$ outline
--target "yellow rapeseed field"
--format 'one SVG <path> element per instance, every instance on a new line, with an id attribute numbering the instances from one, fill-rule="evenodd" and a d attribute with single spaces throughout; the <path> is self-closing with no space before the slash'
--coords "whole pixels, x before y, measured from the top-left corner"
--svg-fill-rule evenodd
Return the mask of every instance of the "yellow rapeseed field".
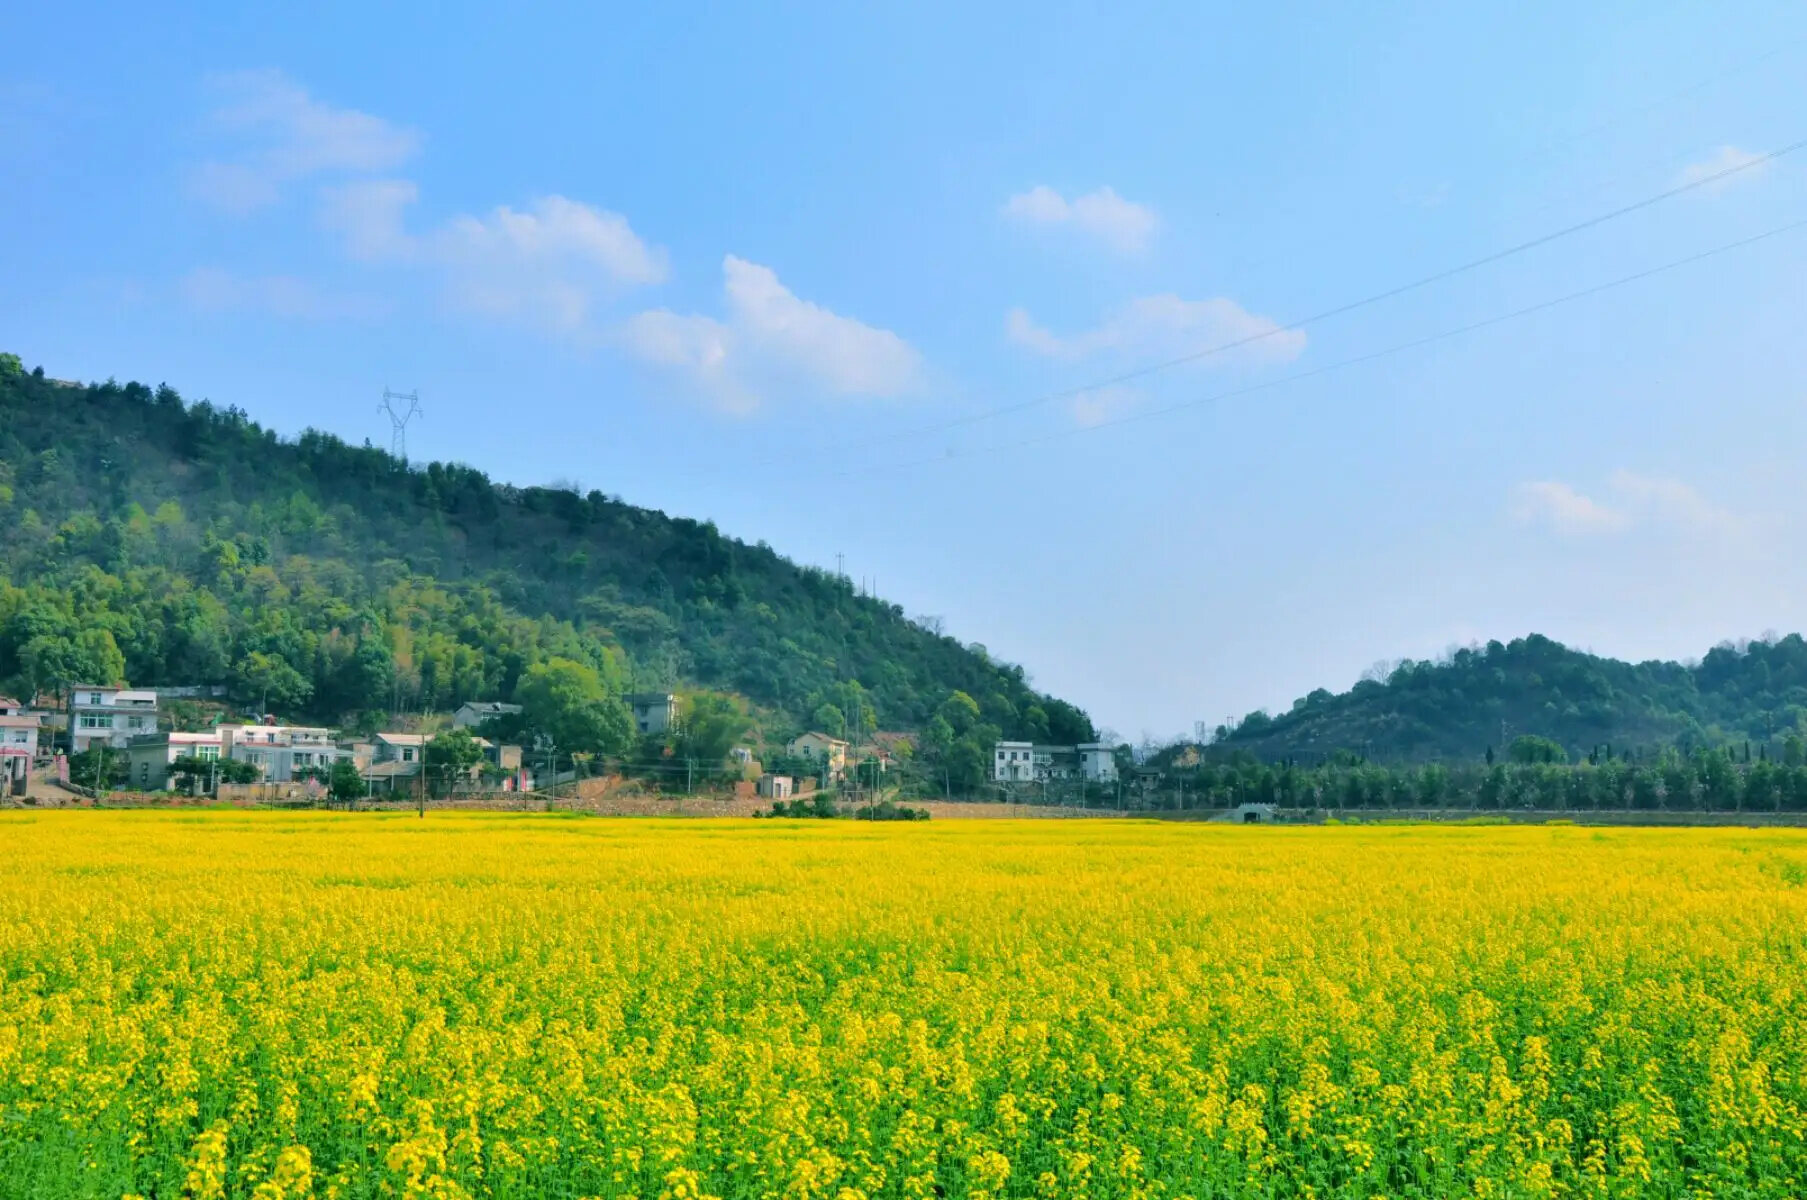
<path id="1" fill-rule="evenodd" d="M 1797 1197 L 1807 1190 L 1807 837 L 1788 831 L 1461 827 L 1257 829 L 1084 821 L 940 823 L 606 821 L 549 817 L 127 812 L 0 814 L 0 1195 L 40 1197 L 824 1197 L 1688 1196 Z"/>

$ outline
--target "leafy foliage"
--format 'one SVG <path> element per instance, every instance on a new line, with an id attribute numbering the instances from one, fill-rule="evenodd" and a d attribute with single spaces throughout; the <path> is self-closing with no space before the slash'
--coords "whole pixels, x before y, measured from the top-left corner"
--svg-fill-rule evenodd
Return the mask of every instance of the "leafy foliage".
<path id="1" fill-rule="evenodd" d="M 1715 647 L 1696 665 L 1654 661 L 1633 664 L 1576 651 L 1540 635 L 1455 652 L 1440 662 L 1403 662 L 1336 696 L 1321 689 L 1299 699 L 1286 714 L 1252 713 L 1234 727 L 1220 727 L 1213 747 L 1219 752 L 1247 750 L 1264 759 L 1326 761 L 1343 752 L 1383 761 L 1476 761 L 1494 748 L 1517 761 L 1564 761 L 1609 747 L 1650 751 L 1672 744 L 1684 752 L 1703 746 L 1741 744 L 1747 740 L 1779 750 L 1786 738 L 1807 733 L 1807 641 L 1793 633 L 1783 638 Z"/>
<path id="2" fill-rule="evenodd" d="M 127 678 L 140 685 L 230 682 L 238 701 L 306 719 L 342 723 L 352 714 L 451 708 L 467 700 L 532 697 L 552 703 L 535 668 L 565 662 L 595 675 L 602 697 L 546 715 L 577 745 L 619 750 L 627 724 L 612 699 L 636 687 L 692 684 L 740 695 L 802 723 L 827 704 L 851 727 L 918 728 L 953 689 L 977 698 L 989 722 L 1026 736 L 1042 723 L 1091 730 L 1084 712 L 1030 688 L 1022 671 L 906 618 L 897 606 L 857 595 L 846 580 L 722 535 L 714 525 L 634 507 L 601 493 L 496 484 L 468 465 L 433 463 L 420 467 L 311 429 L 288 442 L 235 409 L 185 403 L 172 388 L 129 383 L 66 389 L 33 374 L 0 369 L 0 558 L 10 579 L 0 584 L 0 682 L 26 690 Z"/>

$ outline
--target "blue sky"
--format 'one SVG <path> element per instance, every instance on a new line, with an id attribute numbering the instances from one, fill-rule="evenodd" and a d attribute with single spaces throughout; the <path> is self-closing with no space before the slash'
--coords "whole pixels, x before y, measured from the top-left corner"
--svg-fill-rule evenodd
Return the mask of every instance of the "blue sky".
<path id="1" fill-rule="evenodd" d="M 161 380 L 290 433 L 311 425 L 384 443 L 383 387 L 419 388 L 426 416 L 409 429 L 410 457 L 465 460 L 509 482 L 575 481 L 833 566 L 1008 660 L 1127 737 L 1170 734 L 1354 680 L 1374 663 L 1534 631 L 1621 657 L 1695 656 L 1717 641 L 1807 625 L 1799 449 L 1807 435 L 1807 230 L 1792 230 L 1622 287 L 1345 368 L 1334 366 L 1777 229 L 1807 216 L 1807 149 L 1757 164 L 1595 228 L 1299 330 L 1291 323 L 1719 172 L 1807 137 L 1807 11 L 1794 3 L 1545 5 L 1001 5 L 541 7 L 321 5 L 290 11 L 69 4 L 8 15 L 9 64 L 1 78 L 0 344 L 59 377 Z M 1121 374 L 1252 336 L 1239 348 L 1114 384 Z"/>

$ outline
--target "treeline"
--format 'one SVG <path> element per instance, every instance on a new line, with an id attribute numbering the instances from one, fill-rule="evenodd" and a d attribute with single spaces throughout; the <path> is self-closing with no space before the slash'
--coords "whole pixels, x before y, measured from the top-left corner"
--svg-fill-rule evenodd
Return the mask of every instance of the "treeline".
<path id="1" fill-rule="evenodd" d="M 905 617 L 900 607 L 857 595 L 845 579 L 786 561 L 769 548 L 726 538 L 712 525 L 638 508 L 596 491 L 507 487 L 462 464 L 414 465 L 314 430 L 287 442 L 235 409 L 187 403 L 171 388 L 128 383 L 65 388 L 0 355 L 0 687 L 29 692 L 73 683 L 127 680 L 143 686 L 229 683 L 239 704 L 337 724 L 364 714 L 449 709 L 469 699 L 511 699 L 536 664 L 578 663 L 609 695 L 690 684 L 744 696 L 800 726 L 821 719 L 871 720 L 886 728 L 921 728 L 954 690 L 975 698 L 990 723 L 1016 737 L 1073 740 L 1092 734 L 1084 712 L 1031 689 L 1021 670 Z"/>
<path id="2" fill-rule="evenodd" d="M 1580 652 L 1539 635 L 1456 650 L 1440 661 L 1404 661 L 1376 671 L 1344 693 L 1315 690 L 1277 716 L 1260 710 L 1215 731 L 1216 752 L 1245 751 L 1266 760 L 1324 761 L 1340 753 L 1353 753 L 1372 761 L 1473 763 L 1524 734 L 1550 739 L 1576 758 L 1605 743 L 1651 753 L 1670 745 L 1686 754 L 1697 748 L 1755 743 L 1777 751 L 1786 738 L 1807 733 L 1807 641 L 1792 635 L 1714 647 L 1697 665 L 1655 661 L 1633 664 Z"/>
<path id="3" fill-rule="evenodd" d="M 1576 763 L 1543 761 L 1391 766 L 1350 760 L 1312 766 L 1289 762 L 1269 763 L 1244 755 L 1233 761 L 1204 761 L 1138 784 L 1137 807 L 1223 809 L 1248 802 L 1302 810 L 1443 810 L 1807 812 L 1807 761 L 1797 740 L 1780 760 L 1746 746 L 1702 748 L 1685 754 L 1672 747 L 1644 757 L 1615 757 L 1600 751 Z"/>

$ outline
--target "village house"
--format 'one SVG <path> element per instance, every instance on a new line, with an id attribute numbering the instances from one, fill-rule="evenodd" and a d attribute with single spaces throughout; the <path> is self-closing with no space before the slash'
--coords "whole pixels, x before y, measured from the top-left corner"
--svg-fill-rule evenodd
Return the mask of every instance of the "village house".
<path id="1" fill-rule="evenodd" d="M 453 716 L 453 727 L 473 729 L 492 719 L 505 716 L 520 715 L 523 710 L 521 705 L 492 701 L 467 701 L 456 710 Z"/>
<path id="2" fill-rule="evenodd" d="M 218 729 L 223 756 L 257 766 L 264 782 L 291 782 L 300 774 L 312 771 L 329 771 L 334 762 L 346 755 L 333 740 L 332 731 L 321 727 L 286 726 L 266 723 L 223 726 Z"/>
<path id="3" fill-rule="evenodd" d="M 825 764 L 830 777 L 837 777 L 845 771 L 848 742 L 817 731 L 808 731 L 791 740 L 786 747 L 787 753 L 793 757 L 804 759 L 816 764 Z"/>
<path id="4" fill-rule="evenodd" d="M 38 749 L 38 718 L 24 714 L 15 701 L 7 701 L 11 706 L 0 717 L 0 794 L 23 795 L 28 787 L 32 768 Z"/>
<path id="5" fill-rule="evenodd" d="M 1031 782 L 1036 779 L 1033 744 L 1029 742 L 1013 741 L 999 741 L 994 748 L 994 782 L 1007 783 Z"/>
<path id="6" fill-rule="evenodd" d="M 71 748 L 77 754 L 99 745 L 124 750 L 134 737 L 155 732 L 158 726 L 158 700 L 154 690 L 122 687 L 79 685 L 72 690 L 68 708 L 68 720 Z"/>
<path id="7" fill-rule="evenodd" d="M 163 790 L 170 786 L 171 766 L 179 759 L 188 758 L 216 761 L 222 757 L 224 739 L 219 731 L 197 732 L 168 731 L 136 737 L 126 751 L 129 786 L 141 791 Z"/>
<path id="8" fill-rule="evenodd" d="M 677 722 L 677 696 L 668 692 L 630 694 L 624 698 L 632 711 L 637 731 L 642 735 L 663 733 Z"/>
<path id="9" fill-rule="evenodd" d="M 777 800 L 789 799 L 794 793 L 794 779 L 790 776 L 767 773 L 761 776 L 756 784 L 756 793 L 759 797 Z"/>
<path id="10" fill-rule="evenodd" d="M 376 734 L 371 744 L 369 763 L 361 768 L 361 775 L 372 794 L 408 790 L 423 771 L 426 735 L 416 733 L 385 732 Z"/>
<path id="11" fill-rule="evenodd" d="M 1075 746 L 1041 745 L 1018 741 L 999 741 L 994 748 L 994 782 L 1019 783 L 1081 779 L 1086 783 L 1099 784 L 1115 783 L 1118 777 L 1114 753 L 1109 744 L 1098 742 L 1079 744 Z"/>

